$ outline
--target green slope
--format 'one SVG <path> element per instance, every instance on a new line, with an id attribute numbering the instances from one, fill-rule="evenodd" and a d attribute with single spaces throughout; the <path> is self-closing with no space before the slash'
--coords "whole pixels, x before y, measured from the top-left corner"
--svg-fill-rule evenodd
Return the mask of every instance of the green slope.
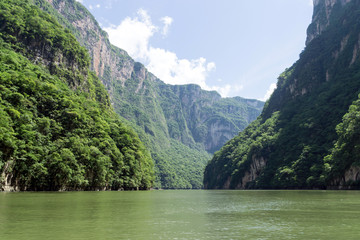
<path id="1" fill-rule="evenodd" d="M 89 69 L 90 59 L 87 52 L 69 31 L 64 29 L 55 19 L 28 1 L 9 0 L 0 2 L 0 109 L 0 166 L 1 176 L 0 187 L 5 190 L 85 190 L 118 189 L 149 189 L 153 182 L 153 162 L 149 154 L 133 130 L 123 124 L 110 105 L 108 94 L 98 78 Z"/>

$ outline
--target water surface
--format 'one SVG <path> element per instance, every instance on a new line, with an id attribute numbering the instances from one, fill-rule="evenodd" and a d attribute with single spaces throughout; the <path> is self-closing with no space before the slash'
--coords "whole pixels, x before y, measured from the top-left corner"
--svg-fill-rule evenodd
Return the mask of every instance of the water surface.
<path id="1" fill-rule="evenodd" d="M 360 239 L 360 191 L 354 191 L 211 191 L 199 190 L 175 191 L 115 192 L 95 192 L 15 193 L 0 193 L 0 239 L 90 239 L 232 239 Z"/>

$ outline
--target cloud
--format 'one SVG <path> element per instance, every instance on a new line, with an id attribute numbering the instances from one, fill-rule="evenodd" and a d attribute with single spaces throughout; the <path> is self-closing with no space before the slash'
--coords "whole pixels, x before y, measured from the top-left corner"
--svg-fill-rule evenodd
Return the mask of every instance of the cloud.
<path id="1" fill-rule="evenodd" d="M 173 19 L 171 17 L 167 16 L 164 17 L 160 19 L 163 22 L 164 26 L 162 30 L 162 35 L 165 36 L 168 34 L 169 28 L 173 21 Z"/>
<path id="2" fill-rule="evenodd" d="M 171 84 L 189 84 L 191 83 L 200 85 L 204 90 L 215 90 L 215 88 L 220 90 L 225 94 L 229 92 L 231 88 L 226 86 L 222 88 L 214 86 L 208 86 L 206 80 L 210 72 L 214 71 L 217 65 L 213 62 L 208 62 L 204 57 L 200 57 L 197 59 L 179 59 L 175 53 L 168 50 L 151 46 L 150 40 L 157 32 L 165 36 L 168 34 L 169 28 L 173 20 L 172 18 L 167 16 L 160 19 L 164 25 L 162 29 L 152 23 L 152 21 L 146 10 L 141 9 L 137 11 L 137 16 L 133 18 L 127 17 L 117 26 L 111 26 L 103 29 L 108 32 L 110 40 L 113 44 L 127 51 L 135 60 L 143 63 L 149 70 L 166 83 Z"/>
<path id="3" fill-rule="evenodd" d="M 272 83 L 269 87 L 265 95 L 261 100 L 261 101 L 265 101 L 269 99 L 276 88 L 276 83 Z"/>
<path id="4" fill-rule="evenodd" d="M 207 71 L 212 71 L 216 69 L 216 64 L 213 62 L 211 62 L 207 64 Z"/>
<path id="5" fill-rule="evenodd" d="M 213 86 L 209 89 L 206 90 L 212 90 L 216 91 L 223 97 L 238 96 L 239 94 L 243 89 L 243 85 L 233 85 L 227 84 L 224 86 Z"/>
<path id="6" fill-rule="evenodd" d="M 309 6 L 313 7 L 313 0 L 308 0 L 308 2 Z"/>
<path id="7" fill-rule="evenodd" d="M 113 44 L 121 48 L 126 50 L 132 57 L 139 61 L 143 61 L 147 59 L 149 54 L 149 40 L 154 34 L 158 30 L 156 26 L 153 25 L 150 18 L 145 10 L 141 9 L 137 11 L 137 17 L 133 19 L 129 17 L 125 18 L 118 26 L 111 26 L 103 29 L 108 32 L 110 40 Z"/>
<path id="8" fill-rule="evenodd" d="M 83 0 L 77 0 L 75 1 L 79 2 L 83 4 Z"/>
<path id="9" fill-rule="evenodd" d="M 98 4 L 94 6 L 93 5 L 89 5 L 89 9 L 91 10 L 95 8 L 100 8 L 101 6 L 102 5 Z"/>
<path id="10" fill-rule="evenodd" d="M 211 90 L 211 87 L 207 86 L 206 82 L 206 78 L 209 72 L 213 70 L 216 64 L 212 62 L 208 63 L 205 58 L 200 58 L 191 60 L 185 59 L 179 59 L 175 53 L 163 49 L 150 47 L 148 53 L 148 61 L 147 68 L 157 76 L 165 82 L 169 84 L 187 84 L 194 83 L 200 85 L 204 89 Z"/>

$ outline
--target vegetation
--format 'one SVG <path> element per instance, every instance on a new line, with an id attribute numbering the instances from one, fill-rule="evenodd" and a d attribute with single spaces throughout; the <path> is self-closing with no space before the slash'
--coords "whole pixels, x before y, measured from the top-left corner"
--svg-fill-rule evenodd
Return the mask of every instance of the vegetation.
<path id="1" fill-rule="evenodd" d="M 136 87 L 137 79 L 133 81 L 129 80 L 124 88 L 120 84 L 114 88 L 119 91 L 114 94 L 115 110 L 118 114 L 126 119 L 139 135 L 140 138 L 148 148 L 155 163 L 155 179 L 154 188 L 171 189 L 197 189 L 202 188 L 203 173 L 205 165 L 211 157 L 209 153 L 205 151 L 203 147 L 195 142 L 189 134 L 184 121 L 178 121 L 172 117 L 178 116 L 181 111 L 177 101 L 170 98 L 164 99 L 152 97 L 152 93 L 140 94 L 136 94 L 130 90 Z M 165 109 L 164 104 L 168 104 L 169 111 L 164 113 Z M 129 102 L 137 103 L 131 105 Z M 177 104 L 178 109 L 174 108 Z M 151 89 L 151 86 L 145 86 Z M 129 86 L 134 83 L 134 86 Z"/>
<path id="2" fill-rule="evenodd" d="M 0 1 L 0 120 L 0 169 L 2 173 L 1 185 L 9 184 L 20 190 L 50 190 L 141 189 L 151 188 L 153 181 L 153 162 L 149 154 L 133 130 L 123 124 L 111 108 L 107 92 L 95 74 L 89 71 L 90 59 L 85 49 L 79 45 L 73 35 L 48 14 L 33 5 L 30 1 L 16 0 Z"/>
<path id="3" fill-rule="evenodd" d="M 341 181 L 345 172 L 352 168 L 360 168 L 360 163 L 359 159 L 360 154 L 359 150 L 360 144 L 360 98 L 351 105 L 348 112 L 344 115 L 343 120 L 336 128 L 338 138 L 330 154 L 325 157 L 325 172 L 327 173 L 327 177 L 329 181 Z M 344 182 L 343 184 L 351 186 L 356 187 L 360 186 L 359 176 L 355 176 L 357 178 L 348 180 L 348 182 Z M 331 184 L 340 184 L 335 182 L 334 182 Z"/>
<path id="4" fill-rule="evenodd" d="M 123 87 L 120 83 L 115 86 L 116 91 L 113 96 L 115 111 L 130 121 L 131 125 L 138 133 L 140 138 L 149 149 L 155 162 L 156 175 L 155 188 L 177 189 L 202 188 L 203 174 L 205 166 L 211 157 L 212 153 L 228 140 L 226 136 L 235 134 L 245 128 L 259 113 L 263 103 L 254 100 L 236 99 L 221 99 L 217 93 L 200 90 L 199 86 L 194 85 L 176 86 L 167 85 L 161 82 L 155 84 L 149 80 L 144 82 L 144 92 L 134 93 L 140 81 L 133 73 L 133 79 L 129 79 Z M 214 138 L 210 134 L 210 130 L 213 126 L 221 128 L 222 135 L 217 144 L 213 144 Z M 247 103 L 247 100 L 256 103 L 254 107 Z"/>
<path id="5" fill-rule="evenodd" d="M 238 98 L 221 99 L 220 95 L 215 92 L 202 91 L 200 87 L 195 85 L 173 86 L 165 84 L 147 71 L 143 65 L 135 62 L 128 56 L 126 52 L 110 44 L 108 39 L 90 13 L 80 4 L 74 0 L 52 0 L 51 5 L 43 0 L 34 0 L 38 6 L 53 16 L 74 34 L 80 43 L 88 49 L 92 58 L 92 68 L 96 72 L 110 94 L 111 101 L 116 112 L 132 126 L 151 153 L 155 163 L 156 176 L 155 187 L 160 188 L 201 188 L 204 168 L 212 153 L 217 150 L 228 140 L 230 136 L 234 136 L 260 114 L 263 103 L 255 100 L 249 100 Z M 220 139 L 214 139 L 210 132 L 217 128 L 223 129 L 216 134 L 221 135 Z"/>
<path id="6" fill-rule="evenodd" d="M 358 105 L 358 101 L 351 107 L 349 113 L 344 116 L 350 104 L 357 99 L 360 87 L 360 63 L 358 54 L 360 26 L 359 22 L 360 16 L 358 1 L 352 1 L 342 8 L 339 2 L 334 5 L 330 19 L 330 24 L 324 32 L 316 38 L 312 40 L 301 54 L 299 60 L 279 77 L 276 90 L 266 104 L 260 117 L 243 132 L 225 145 L 214 157 L 206 168 L 204 183 L 209 188 L 222 188 L 230 181 L 229 188 L 324 188 L 332 184 L 333 180 L 342 176 L 352 166 L 357 166 L 358 153 L 356 136 Z M 263 159 L 266 165 L 255 169 L 251 165 L 259 159 Z M 255 178 L 249 181 L 244 178 L 250 171 Z M 333 145 L 337 138 L 336 128 L 339 136 L 333 150 Z M 336 127 L 341 121 L 344 115 L 343 123 Z"/>

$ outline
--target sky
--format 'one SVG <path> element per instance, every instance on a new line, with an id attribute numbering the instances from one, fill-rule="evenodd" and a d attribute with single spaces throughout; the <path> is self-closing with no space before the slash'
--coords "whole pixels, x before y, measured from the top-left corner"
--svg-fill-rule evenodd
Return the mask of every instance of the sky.
<path id="1" fill-rule="evenodd" d="M 287 68 L 297 61 L 301 52 L 305 48 L 306 30 L 311 21 L 313 9 L 312 0 L 139 0 L 76 0 L 83 4 L 94 16 L 104 30 L 108 32 L 111 43 L 127 51 L 131 57 L 145 65 L 149 71 L 167 84 L 187 84 L 192 83 L 200 85 L 204 90 L 216 90 L 224 97 L 230 97 L 239 96 L 252 99 L 267 100 L 276 86 L 278 76 Z"/>

